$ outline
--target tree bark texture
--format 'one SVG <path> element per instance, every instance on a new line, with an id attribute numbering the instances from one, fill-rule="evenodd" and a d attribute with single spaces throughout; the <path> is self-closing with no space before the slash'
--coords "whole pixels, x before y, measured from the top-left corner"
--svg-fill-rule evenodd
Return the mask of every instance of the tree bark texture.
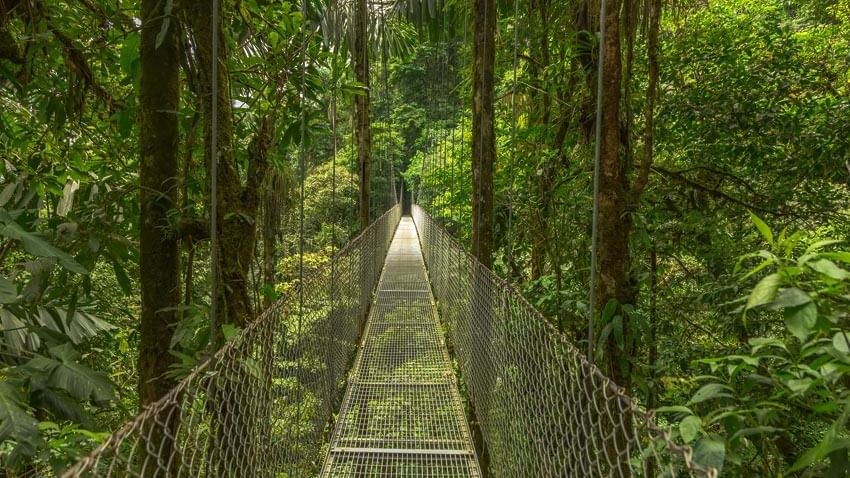
<path id="1" fill-rule="evenodd" d="M 551 99 L 548 93 L 545 73 L 551 61 L 549 41 L 549 0 L 531 0 L 530 12 L 539 16 L 539 20 L 531 23 L 537 27 L 533 31 L 537 38 L 531 37 L 531 44 L 537 43 L 536 48 L 532 47 L 529 52 L 532 57 L 528 67 L 533 87 L 530 94 L 532 104 L 539 105 L 530 112 L 530 123 L 542 131 L 549 127 L 551 116 Z M 544 275 L 549 245 L 549 222 L 552 218 L 552 206 L 553 190 L 557 175 L 557 165 L 553 158 L 536 154 L 535 156 L 542 159 L 537 166 L 534 184 L 534 191 L 536 198 L 536 207 L 531 212 L 531 279 L 536 280 Z"/>
<path id="2" fill-rule="evenodd" d="M 602 46 L 604 50 L 601 147 L 600 157 L 599 218 L 598 254 L 599 279 L 597 285 L 599 310 L 603 310 L 608 301 L 614 300 L 621 304 L 632 304 L 634 297 L 633 288 L 629 278 L 629 238 L 632 227 L 631 217 L 628 212 L 628 180 L 623 167 L 620 146 L 620 109 L 622 68 L 621 64 L 619 0 L 608 0 L 606 15 L 606 33 Z M 629 339 L 625 339 L 625 347 L 618 347 L 612 334 L 606 345 L 606 360 L 609 376 L 622 386 L 629 388 L 628 358 L 630 353 Z M 622 328 L 625 336 L 629 329 L 628 318 L 624 316 Z"/>
<path id="3" fill-rule="evenodd" d="M 168 219 L 169 211 L 177 207 L 180 188 L 178 173 L 179 153 L 179 126 L 177 114 L 180 100 L 179 65 L 179 52 L 176 21 L 171 23 L 157 46 L 157 37 L 161 31 L 166 14 L 163 2 L 156 0 L 143 0 L 141 4 L 142 25 L 140 51 L 141 76 L 140 83 L 140 168 L 139 172 L 140 192 L 140 278 L 141 310 L 138 367 L 138 388 L 140 409 L 144 409 L 167 394 L 175 383 L 165 375 L 176 360 L 169 352 L 174 329 L 179 319 L 180 289 L 179 238 L 171 233 Z M 145 442 L 138 460 L 148 460 L 147 450 L 156 450 L 158 454 L 171 454 L 174 448 L 173 437 L 178 424 L 171 413 L 171 407 L 165 407 L 156 419 L 163 421 L 163 426 L 151 426 L 142 433 Z M 158 470 L 150 469 L 144 473 L 145 478 L 162 476 Z"/>
<path id="4" fill-rule="evenodd" d="M 207 164 L 211 165 L 210 144 L 214 133 L 217 137 L 218 154 L 217 163 L 217 202 L 219 285 L 217 295 L 219 315 L 213 325 L 213 335 L 220 337 L 221 324 L 230 323 L 243 327 L 251 321 L 254 314 L 248 282 L 248 275 L 256 243 L 258 215 L 263 179 L 269 167 L 267 157 L 272 137 L 272 126 L 268 117 L 262 117 L 249 147 L 245 185 L 241 178 L 233 145 L 233 120 L 230 93 L 230 75 L 226 64 L 227 52 L 223 29 L 219 27 L 218 84 L 218 113 L 217 130 L 213 131 L 211 121 L 212 99 L 212 3 L 204 0 L 195 0 L 187 13 L 195 41 L 200 93 L 204 99 L 202 103 Z"/>
<path id="5" fill-rule="evenodd" d="M 485 267 L 492 268 L 494 247 L 494 173 L 495 151 L 494 106 L 494 79 L 496 6 L 494 0 L 475 0 L 474 9 L 473 82 L 473 122 L 472 141 L 473 145 L 472 172 L 473 192 L 472 203 L 473 221 L 472 242 L 472 253 Z"/>
<path id="6" fill-rule="evenodd" d="M 179 145 L 179 129 L 177 113 L 180 99 L 179 70 L 179 53 L 175 21 L 167 28 L 160 44 L 155 45 L 165 17 L 164 2 L 157 0 L 143 0 L 141 4 L 142 24 L 140 54 L 141 71 L 140 90 L 141 150 L 140 173 L 140 276 L 141 310 L 139 358 L 139 399 L 141 408 L 159 399 L 173 387 L 173 381 L 164 377 L 174 359 L 169 350 L 172 334 L 179 315 L 176 309 L 180 302 L 179 244 L 176 235 L 169 234 L 168 211 L 176 207 L 179 191 L 178 165 Z"/>
<path id="7" fill-rule="evenodd" d="M 355 96 L 355 111 L 356 123 L 355 132 L 357 148 L 360 187 L 359 192 L 359 214 L 361 231 L 367 228 L 370 221 L 370 167 L 371 145 L 370 116 L 369 65 L 368 32 L 368 9 L 366 0 L 357 0 L 355 11 L 355 35 L 353 53 L 355 76 L 356 80 L 364 86 L 364 93 Z"/>
<path id="8" fill-rule="evenodd" d="M 260 115 L 257 128 L 248 146 L 246 170 L 240 171 L 234 144 L 234 129 L 229 70 L 227 66 L 227 41 L 221 19 L 218 28 L 218 52 L 215 58 L 212 51 L 213 31 L 213 4 L 208 0 L 194 0 L 187 6 L 186 15 L 194 40 L 198 82 L 204 128 L 206 163 L 210 171 L 213 158 L 210 149 L 214 134 L 217 142 L 217 195 L 209 199 L 217 203 L 217 246 L 216 257 L 220 278 L 215 294 L 218 313 L 211 323 L 211 333 L 214 347 L 223 344 L 222 324 L 233 324 L 244 329 L 253 319 L 254 312 L 249 285 L 249 273 L 255 250 L 261 191 L 269 167 L 268 153 L 272 140 L 272 124 L 268 115 Z M 225 379 L 210 394 L 209 402 L 214 420 L 215 455 L 210 458 L 211 474 L 224 477 L 256 475 L 255 462 L 250 459 L 259 449 L 268 412 L 262 400 L 250 399 L 245 393 L 266 393 L 259 380 L 236 366 L 220 371 Z M 258 354 L 267 358 L 269 344 L 263 344 L 262 350 L 242 349 L 246 356 Z M 213 62 L 218 62 L 217 91 L 213 93 Z M 212 101 L 217 101 L 217 128 L 212 125 Z"/>

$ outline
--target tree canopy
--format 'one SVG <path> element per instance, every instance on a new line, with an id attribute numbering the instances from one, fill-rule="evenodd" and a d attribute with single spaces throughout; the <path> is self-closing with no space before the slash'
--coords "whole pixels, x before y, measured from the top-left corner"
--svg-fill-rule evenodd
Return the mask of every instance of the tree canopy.
<path id="1" fill-rule="evenodd" d="M 600 0 L 443 1 L 416 2 L 220 0 L 218 52 L 213 52 L 213 2 L 159 0 L 0 0 L 0 475 L 60 473 L 149 403 L 330 257 L 398 200 L 421 204 L 485 264 L 522 291 L 525 297 L 645 407 L 721 476 L 850 476 L 850 306 L 850 3 L 846 0 L 607 0 L 606 35 L 599 38 Z M 596 141 L 599 145 L 599 193 L 593 196 Z M 599 210 L 596 246 L 592 245 L 594 201 Z M 593 250 L 597 250 L 597 281 L 590 284 Z M 588 318 L 592 287 L 595 313 Z"/>

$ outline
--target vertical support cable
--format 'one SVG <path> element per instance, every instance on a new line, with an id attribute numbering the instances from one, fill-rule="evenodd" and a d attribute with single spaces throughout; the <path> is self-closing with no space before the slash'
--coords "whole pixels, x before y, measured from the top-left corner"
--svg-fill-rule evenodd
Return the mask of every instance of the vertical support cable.
<path id="1" fill-rule="evenodd" d="M 461 147 L 460 156 L 463 162 L 465 160 L 466 149 L 465 148 L 466 144 L 465 137 L 465 120 L 462 116 L 460 136 L 461 134 Z M 464 15 L 463 32 L 463 45 L 466 46 L 468 38 L 468 10 L 466 10 Z M 463 178 L 463 174 L 462 161 L 458 166 L 458 189 L 460 189 L 464 183 Z M 465 113 L 465 105 L 462 99 L 461 102 L 461 108 Z M 458 221 L 460 224 L 460 219 L 462 215 L 462 211 L 458 211 Z M 462 260 L 462 256 L 459 253 L 458 260 L 458 264 Z M 459 231 L 462 230 L 459 223 Z M 459 235 L 462 241 L 462 235 Z"/>
<path id="2" fill-rule="evenodd" d="M 333 308 L 336 260 L 335 261 L 337 237 L 335 224 L 336 202 L 336 184 L 337 176 L 336 172 L 338 148 L 337 127 L 336 123 L 337 115 L 337 80 L 338 82 L 336 67 L 336 52 L 334 52 L 331 75 L 333 83 L 332 88 L 331 113 L 331 125 L 333 140 L 332 172 L 331 211 L 331 227 L 332 241 L 331 250 L 331 270 L 332 284 L 331 299 Z"/>
<path id="3" fill-rule="evenodd" d="M 516 160 L 516 135 L 517 127 L 516 106 L 517 84 L 518 52 L 518 22 L 519 1 L 515 0 L 514 5 L 514 35 L 512 75 L 511 114 L 511 152 L 509 168 L 509 183 L 507 233 L 507 262 L 506 267 L 510 272 L 513 259 L 513 205 L 514 183 L 514 167 Z"/>
<path id="4" fill-rule="evenodd" d="M 307 0 L 302 0 L 302 48 L 300 66 L 301 64 L 301 78 L 300 93 L 301 105 L 299 157 L 300 190 L 299 213 L 299 307 L 298 328 L 299 338 L 302 331 L 302 326 L 304 311 L 304 277 L 305 219 L 304 215 L 306 168 L 305 138 L 306 134 L 306 74 L 307 32 Z"/>
<path id="5" fill-rule="evenodd" d="M 594 359 L 594 327 L 596 292 L 597 260 L 599 203 L 599 193 L 602 116 L 604 61 L 604 45 L 606 30 L 606 18 L 607 0 L 601 0 L 600 19 L 600 27 L 598 43 L 598 64 L 596 120 L 594 166 L 593 181 L 593 198 L 592 223 L 590 285 L 588 311 L 588 342 L 587 359 L 592 363 Z"/>
<path id="6" fill-rule="evenodd" d="M 211 250 L 210 259 L 211 287 L 210 320 L 212 336 L 217 337 L 219 328 L 217 300 L 218 296 L 218 223 L 217 219 L 218 211 L 217 177 L 218 147 L 217 141 L 218 121 L 218 97 L 219 83 L 218 75 L 219 37 L 219 0 L 212 0 L 212 39 L 211 54 L 212 58 L 211 107 L 210 170 L 210 194 L 211 198 L 210 215 L 210 244 Z"/>

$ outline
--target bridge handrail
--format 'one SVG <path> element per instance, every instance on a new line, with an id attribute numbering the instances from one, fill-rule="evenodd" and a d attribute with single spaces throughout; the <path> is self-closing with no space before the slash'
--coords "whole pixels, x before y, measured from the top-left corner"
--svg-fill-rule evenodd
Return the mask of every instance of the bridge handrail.
<path id="1" fill-rule="evenodd" d="M 167 394 L 124 425 L 62 475 L 67 478 L 83 476 L 111 477 L 116 476 L 159 477 L 184 476 L 300 476 L 317 472 L 328 422 L 340 399 L 343 385 L 389 245 L 401 216 L 400 206 L 395 205 L 334 255 L 328 263 L 282 296 L 255 320 L 194 368 Z"/>
<path id="2" fill-rule="evenodd" d="M 560 331 L 535 308 L 510 284 L 482 265 L 447 231 L 420 206 L 413 205 L 413 212 L 434 294 L 445 326 L 486 447 L 485 464 L 492 476 L 583 476 L 592 477 L 674 476 L 717 477 L 717 469 L 695 462 L 691 447 L 676 442 L 667 428 L 658 425 L 653 412 L 642 407 L 580 352 L 566 335 Z"/>

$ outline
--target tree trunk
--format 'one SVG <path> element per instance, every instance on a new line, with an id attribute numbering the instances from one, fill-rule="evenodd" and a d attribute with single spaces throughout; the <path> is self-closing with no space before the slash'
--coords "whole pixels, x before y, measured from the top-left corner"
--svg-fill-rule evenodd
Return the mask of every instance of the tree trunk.
<path id="1" fill-rule="evenodd" d="M 622 72 L 619 22 L 620 0 L 608 0 L 605 15 L 605 35 L 602 40 L 603 60 L 600 158 L 599 194 L 598 251 L 599 280 L 596 285 L 598 310 L 603 310 L 610 301 L 618 303 L 617 312 L 622 317 L 621 332 L 612 331 L 604 346 L 604 361 L 602 365 L 608 376 L 628 391 L 630 387 L 632 340 L 629 317 L 619 305 L 633 304 L 634 292 L 629 279 L 629 265 L 630 259 L 629 240 L 632 224 L 628 209 L 627 177 L 622 160 L 620 146 L 620 109 Z M 632 475 L 627 457 L 622 455 L 628 448 L 631 413 L 622 413 L 629 408 L 613 399 L 608 405 L 614 431 L 606 444 L 612 475 L 627 477 Z M 618 336 L 622 337 L 622 343 L 618 343 Z"/>
<path id="2" fill-rule="evenodd" d="M 472 254 L 488 269 L 492 268 L 494 247 L 494 173 L 495 151 L 494 108 L 494 76 L 496 9 L 495 0 L 474 0 L 474 31 L 472 91 L 473 95 L 472 158 L 472 213 Z M 487 403 L 482 402 L 488 395 L 491 384 L 485 383 L 481 386 L 484 390 L 476 401 L 476 409 L 471 420 L 472 433 L 482 469 L 487 477 L 489 457 L 478 422 L 485 417 L 477 416 L 490 408 Z M 489 317 L 492 309 L 491 297 L 488 293 L 487 282 L 480 270 L 476 271 L 473 280 L 473 300 L 475 304 L 475 313 Z M 488 350 L 490 342 L 490 320 L 479 319 L 484 327 L 475 331 L 476 350 Z M 485 354 L 476 358 L 473 368 L 477 370 L 492 370 L 489 356 Z M 471 389 L 470 393 L 474 395 L 477 391 Z"/>
<path id="3" fill-rule="evenodd" d="M 628 213 L 627 179 L 621 162 L 620 137 L 621 61 L 619 23 L 620 0 L 607 0 L 606 32 L 602 47 L 604 51 L 602 102 L 602 121 L 600 163 L 598 256 L 599 278 L 597 283 L 599 311 L 603 309 L 611 299 L 620 304 L 629 304 L 633 303 L 634 293 L 629 278 L 629 237 L 632 227 L 631 217 Z M 617 346 L 613 332 L 604 349 L 608 374 L 618 384 L 629 389 L 629 339 L 625 340 L 624 347 Z M 624 337 L 629 329 L 628 318 L 624 316 L 622 326 Z"/>
<path id="4" fill-rule="evenodd" d="M 555 183 L 557 166 L 553 159 L 545 156 L 535 155 L 541 158 L 534 181 L 537 206 L 531 213 L 531 280 L 538 280 L 545 271 L 549 245 L 549 221 L 551 220 L 553 187 Z M 539 29 L 534 32 L 538 37 L 538 48 L 531 48 L 532 55 L 540 55 L 531 59 L 528 69 L 533 88 L 530 94 L 532 103 L 541 105 L 532 109 L 530 123 L 541 130 L 548 128 L 551 115 L 551 99 L 548 93 L 545 74 L 550 62 L 549 33 L 549 0 L 532 0 L 531 5 L 532 12 L 539 13 Z"/>
<path id="5" fill-rule="evenodd" d="M 249 146 L 249 157 L 244 186 L 233 149 L 233 120 L 230 95 L 229 74 L 225 60 L 227 56 L 225 39 L 219 27 L 218 86 L 218 119 L 216 132 L 212 130 L 211 118 L 212 104 L 212 48 L 212 3 L 199 0 L 192 3 L 188 16 L 195 40 L 200 93 L 206 98 L 202 102 L 207 166 L 211 164 L 210 147 L 212 135 L 216 134 L 218 147 L 217 180 L 218 263 L 221 280 L 217 293 L 220 316 L 215 318 L 212 334 L 220 340 L 221 324 L 230 323 L 243 327 L 252 320 L 254 312 L 251 302 L 248 284 L 248 274 L 254 251 L 257 232 L 256 227 L 263 180 L 268 169 L 267 155 L 272 133 L 269 117 L 261 117 L 256 133 Z"/>
<path id="6" fill-rule="evenodd" d="M 249 285 L 249 270 L 254 258 L 261 190 L 268 167 L 267 157 L 272 135 L 271 121 L 268 116 L 260 116 L 255 134 L 249 143 L 247 169 L 240 173 L 234 149 L 233 115 L 227 64 L 227 44 L 222 23 L 218 27 L 218 55 L 214 59 L 212 50 L 213 32 L 213 19 L 212 1 L 196 0 L 189 4 L 186 15 L 194 40 L 199 92 L 202 99 L 206 161 L 209 171 L 213 159 L 210 148 L 214 134 L 217 142 L 217 195 L 209 199 L 217 204 L 217 259 L 220 280 L 215 295 L 218 313 L 211 323 L 212 343 L 217 347 L 223 344 L 222 324 L 233 324 L 244 329 L 253 319 L 254 314 Z M 263 393 L 258 379 L 236 367 L 221 370 L 223 379 L 210 394 L 208 405 L 215 421 L 210 473 L 219 476 L 254 476 L 253 462 L 244 458 L 254 456 L 262 440 L 265 405 L 262 400 L 251 399 L 246 393 Z M 269 344 L 263 344 L 261 349 L 242 349 L 247 358 L 267 357 Z M 213 62 L 218 62 L 217 91 L 213 96 L 212 85 Z M 217 124 L 214 130 L 212 123 L 212 101 L 217 101 Z"/>
<path id="7" fill-rule="evenodd" d="M 282 198 L 288 192 L 283 175 L 271 170 L 266 185 L 262 192 L 264 196 L 263 205 L 262 241 L 263 245 L 263 308 L 266 309 L 272 305 L 274 296 L 274 288 L 276 284 L 276 274 L 278 243 L 278 238 L 282 224 L 282 217 L 284 212 Z"/>
<path id="8" fill-rule="evenodd" d="M 494 247 L 494 173 L 495 151 L 494 108 L 493 96 L 494 88 L 496 6 L 494 0 L 475 0 L 474 7 L 473 86 L 473 129 L 472 133 L 473 153 L 473 189 L 472 208 L 473 212 L 472 253 L 485 267 L 492 268 Z"/>
<path id="9" fill-rule="evenodd" d="M 158 0 L 143 0 L 141 4 L 142 25 L 140 54 L 141 72 L 140 95 L 141 117 L 140 206 L 140 275 L 141 309 L 139 358 L 139 399 L 142 408 L 160 398 L 171 389 L 173 382 L 163 376 L 175 360 L 169 351 L 174 326 L 180 318 L 176 308 L 180 304 L 179 247 L 177 236 L 168 233 L 168 211 L 176 207 L 179 190 L 178 171 L 179 139 L 178 112 L 180 96 L 177 28 L 173 19 L 157 47 L 157 37 L 161 31 L 165 16 L 164 3 Z"/>
<path id="10" fill-rule="evenodd" d="M 371 144 L 370 119 L 369 63 L 368 40 L 368 10 L 366 0 L 357 0 L 355 8 L 355 35 L 353 53 L 355 76 L 356 80 L 364 86 L 364 93 L 355 96 L 355 109 L 356 123 L 355 132 L 357 147 L 360 187 L 359 212 L 361 230 L 366 229 L 370 222 L 370 166 Z"/>
<path id="11" fill-rule="evenodd" d="M 177 206 L 179 191 L 178 167 L 179 145 L 179 127 L 177 114 L 180 97 L 179 72 L 179 51 L 177 39 L 177 28 L 173 19 L 157 46 L 157 37 L 161 32 L 166 15 L 163 2 L 156 0 L 143 0 L 141 4 L 142 26 L 140 52 L 141 73 L 140 92 L 141 119 L 140 152 L 140 281 L 141 303 L 140 338 L 138 365 L 139 378 L 138 385 L 140 409 L 144 408 L 160 399 L 170 391 L 175 382 L 165 376 L 175 359 L 169 352 L 173 331 L 180 317 L 177 311 L 180 301 L 179 242 L 175 234 L 169 234 L 168 212 Z M 163 425 L 152 425 L 141 433 L 145 440 L 139 459 L 141 463 L 165 456 L 171 463 L 177 463 L 180 457 L 172 457 L 174 432 L 178 424 L 167 406 L 157 417 Z M 162 471 L 148 467 L 143 477 L 163 476 Z M 156 457 L 147 456 L 148 450 L 155 450 Z"/>

